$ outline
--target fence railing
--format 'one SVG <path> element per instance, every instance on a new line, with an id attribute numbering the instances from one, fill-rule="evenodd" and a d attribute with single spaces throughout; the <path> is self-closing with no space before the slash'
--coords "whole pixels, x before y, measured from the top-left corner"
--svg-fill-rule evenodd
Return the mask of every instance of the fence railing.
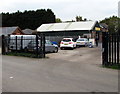
<path id="1" fill-rule="evenodd" d="M 12 53 L 24 55 L 29 55 L 31 57 L 40 57 L 44 58 L 45 56 L 45 36 L 43 35 L 40 36 L 36 35 L 25 35 L 21 36 L 23 35 L 19 35 L 17 36 L 14 35 L 10 36 L 6 36 L 8 37 L 2 36 L 2 54 L 12 54 Z"/>
<path id="2" fill-rule="evenodd" d="M 103 65 L 108 66 L 109 65 L 120 64 L 120 56 L 119 58 L 120 54 L 120 35 L 118 33 L 110 34 L 107 32 L 103 32 L 102 37 L 102 42 L 103 40 L 102 45 L 103 51 L 102 55 L 103 61 L 102 60 Z"/>

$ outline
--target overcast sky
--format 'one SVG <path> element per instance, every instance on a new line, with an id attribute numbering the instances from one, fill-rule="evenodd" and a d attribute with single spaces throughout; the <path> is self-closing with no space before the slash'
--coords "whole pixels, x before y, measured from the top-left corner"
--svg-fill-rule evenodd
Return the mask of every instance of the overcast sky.
<path id="1" fill-rule="evenodd" d="M 103 19 L 107 17 L 109 17 L 115 15 L 117 16 L 118 14 L 118 3 L 120 0 L 0 0 L 0 13 L 5 12 L 5 13 L 8 12 L 16 12 L 18 10 L 23 12 L 25 10 L 29 10 L 46 9 L 52 9 L 52 10 L 56 16 L 56 17 L 61 19 L 63 21 L 71 20 L 75 20 L 75 17 L 78 15 L 83 16 L 83 18 L 86 18 L 90 20 L 98 20 L 98 21 Z"/>

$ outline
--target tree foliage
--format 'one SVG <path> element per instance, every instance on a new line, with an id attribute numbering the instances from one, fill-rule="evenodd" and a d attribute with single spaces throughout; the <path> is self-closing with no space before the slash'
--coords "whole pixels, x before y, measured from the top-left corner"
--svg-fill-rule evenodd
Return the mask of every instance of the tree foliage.
<path id="1" fill-rule="evenodd" d="M 87 18 L 82 19 L 84 18 L 81 16 L 76 16 L 76 22 L 83 21 L 87 21 Z"/>
<path id="2" fill-rule="evenodd" d="M 63 21 L 59 18 L 56 18 L 56 23 L 61 23 Z"/>
<path id="3" fill-rule="evenodd" d="M 113 17 L 106 18 L 103 20 L 99 22 L 102 23 L 106 23 L 108 26 L 108 31 L 112 33 L 113 32 L 117 32 L 119 28 L 120 24 L 119 21 L 120 23 L 120 18 L 119 18 L 116 16 L 111 16 Z"/>
<path id="4" fill-rule="evenodd" d="M 76 21 L 78 22 L 79 21 L 83 21 L 83 20 L 82 16 L 76 16 Z"/>
<path id="5" fill-rule="evenodd" d="M 14 13 L 1 13 L 2 15 L 2 25 L 3 27 L 18 26 L 22 29 L 28 28 L 31 29 L 35 30 L 36 29 L 42 24 L 47 23 L 54 23 L 55 21 L 55 16 L 51 9 L 46 9 L 48 10 L 42 9 L 34 11 L 28 11 L 26 10 L 23 12 L 18 11 Z"/>

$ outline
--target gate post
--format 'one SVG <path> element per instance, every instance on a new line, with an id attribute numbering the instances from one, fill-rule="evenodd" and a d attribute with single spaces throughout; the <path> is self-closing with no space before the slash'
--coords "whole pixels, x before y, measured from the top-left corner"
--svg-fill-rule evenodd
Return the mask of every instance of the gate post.
<path id="1" fill-rule="evenodd" d="M 105 51 L 103 50 L 105 50 L 104 46 L 105 48 L 105 32 L 102 32 L 102 65 L 105 65 Z"/>
<path id="2" fill-rule="evenodd" d="M 23 51 L 23 36 L 21 36 L 21 51 Z"/>
<path id="3" fill-rule="evenodd" d="M 41 33 L 40 35 L 41 39 L 41 58 L 45 58 L 45 34 Z"/>
<path id="4" fill-rule="evenodd" d="M 108 35 L 109 39 L 108 37 L 109 41 L 109 47 L 108 45 L 109 49 L 109 64 L 111 64 L 111 38 L 112 38 L 110 34 Z"/>
<path id="5" fill-rule="evenodd" d="M 120 35 L 118 33 L 117 38 L 117 64 L 119 64 L 119 50 L 120 52 L 119 47 L 120 49 L 119 44 L 119 39 Z"/>
<path id="6" fill-rule="evenodd" d="M 16 47 L 16 53 L 17 51 L 17 36 L 15 37 Z"/>
<path id="7" fill-rule="evenodd" d="M 38 49 L 38 35 L 36 35 L 36 49 L 37 59 L 39 54 Z"/>
<path id="8" fill-rule="evenodd" d="M 114 62 L 114 34 L 112 34 L 112 66 Z"/>
<path id="9" fill-rule="evenodd" d="M 114 60 L 115 58 L 114 62 L 115 61 L 114 63 L 116 64 L 116 32 L 114 35 Z"/>
<path id="10" fill-rule="evenodd" d="M 107 32 L 102 32 L 102 65 L 106 66 L 107 64 L 108 66 L 108 36 Z"/>
<path id="11" fill-rule="evenodd" d="M 2 35 L 2 54 L 5 54 L 5 37 L 6 36 Z"/>

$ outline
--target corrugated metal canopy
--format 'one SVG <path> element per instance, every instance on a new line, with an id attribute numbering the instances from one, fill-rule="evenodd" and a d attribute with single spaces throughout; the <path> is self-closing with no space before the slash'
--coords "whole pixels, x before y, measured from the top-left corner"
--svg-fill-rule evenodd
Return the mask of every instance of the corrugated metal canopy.
<path id="1" fill-rule="evenodd" d="M 42 24 L 38 29 L 37 27 L 37 32 L 45 32 L 58 31 L 67 31 L 80 30 L 93 30 L 95 26 L 97 23 L 97 21 L 82 21 L 80 22 L 74 22 L 60 23 L 56 23 L 46 24 Z"/>

